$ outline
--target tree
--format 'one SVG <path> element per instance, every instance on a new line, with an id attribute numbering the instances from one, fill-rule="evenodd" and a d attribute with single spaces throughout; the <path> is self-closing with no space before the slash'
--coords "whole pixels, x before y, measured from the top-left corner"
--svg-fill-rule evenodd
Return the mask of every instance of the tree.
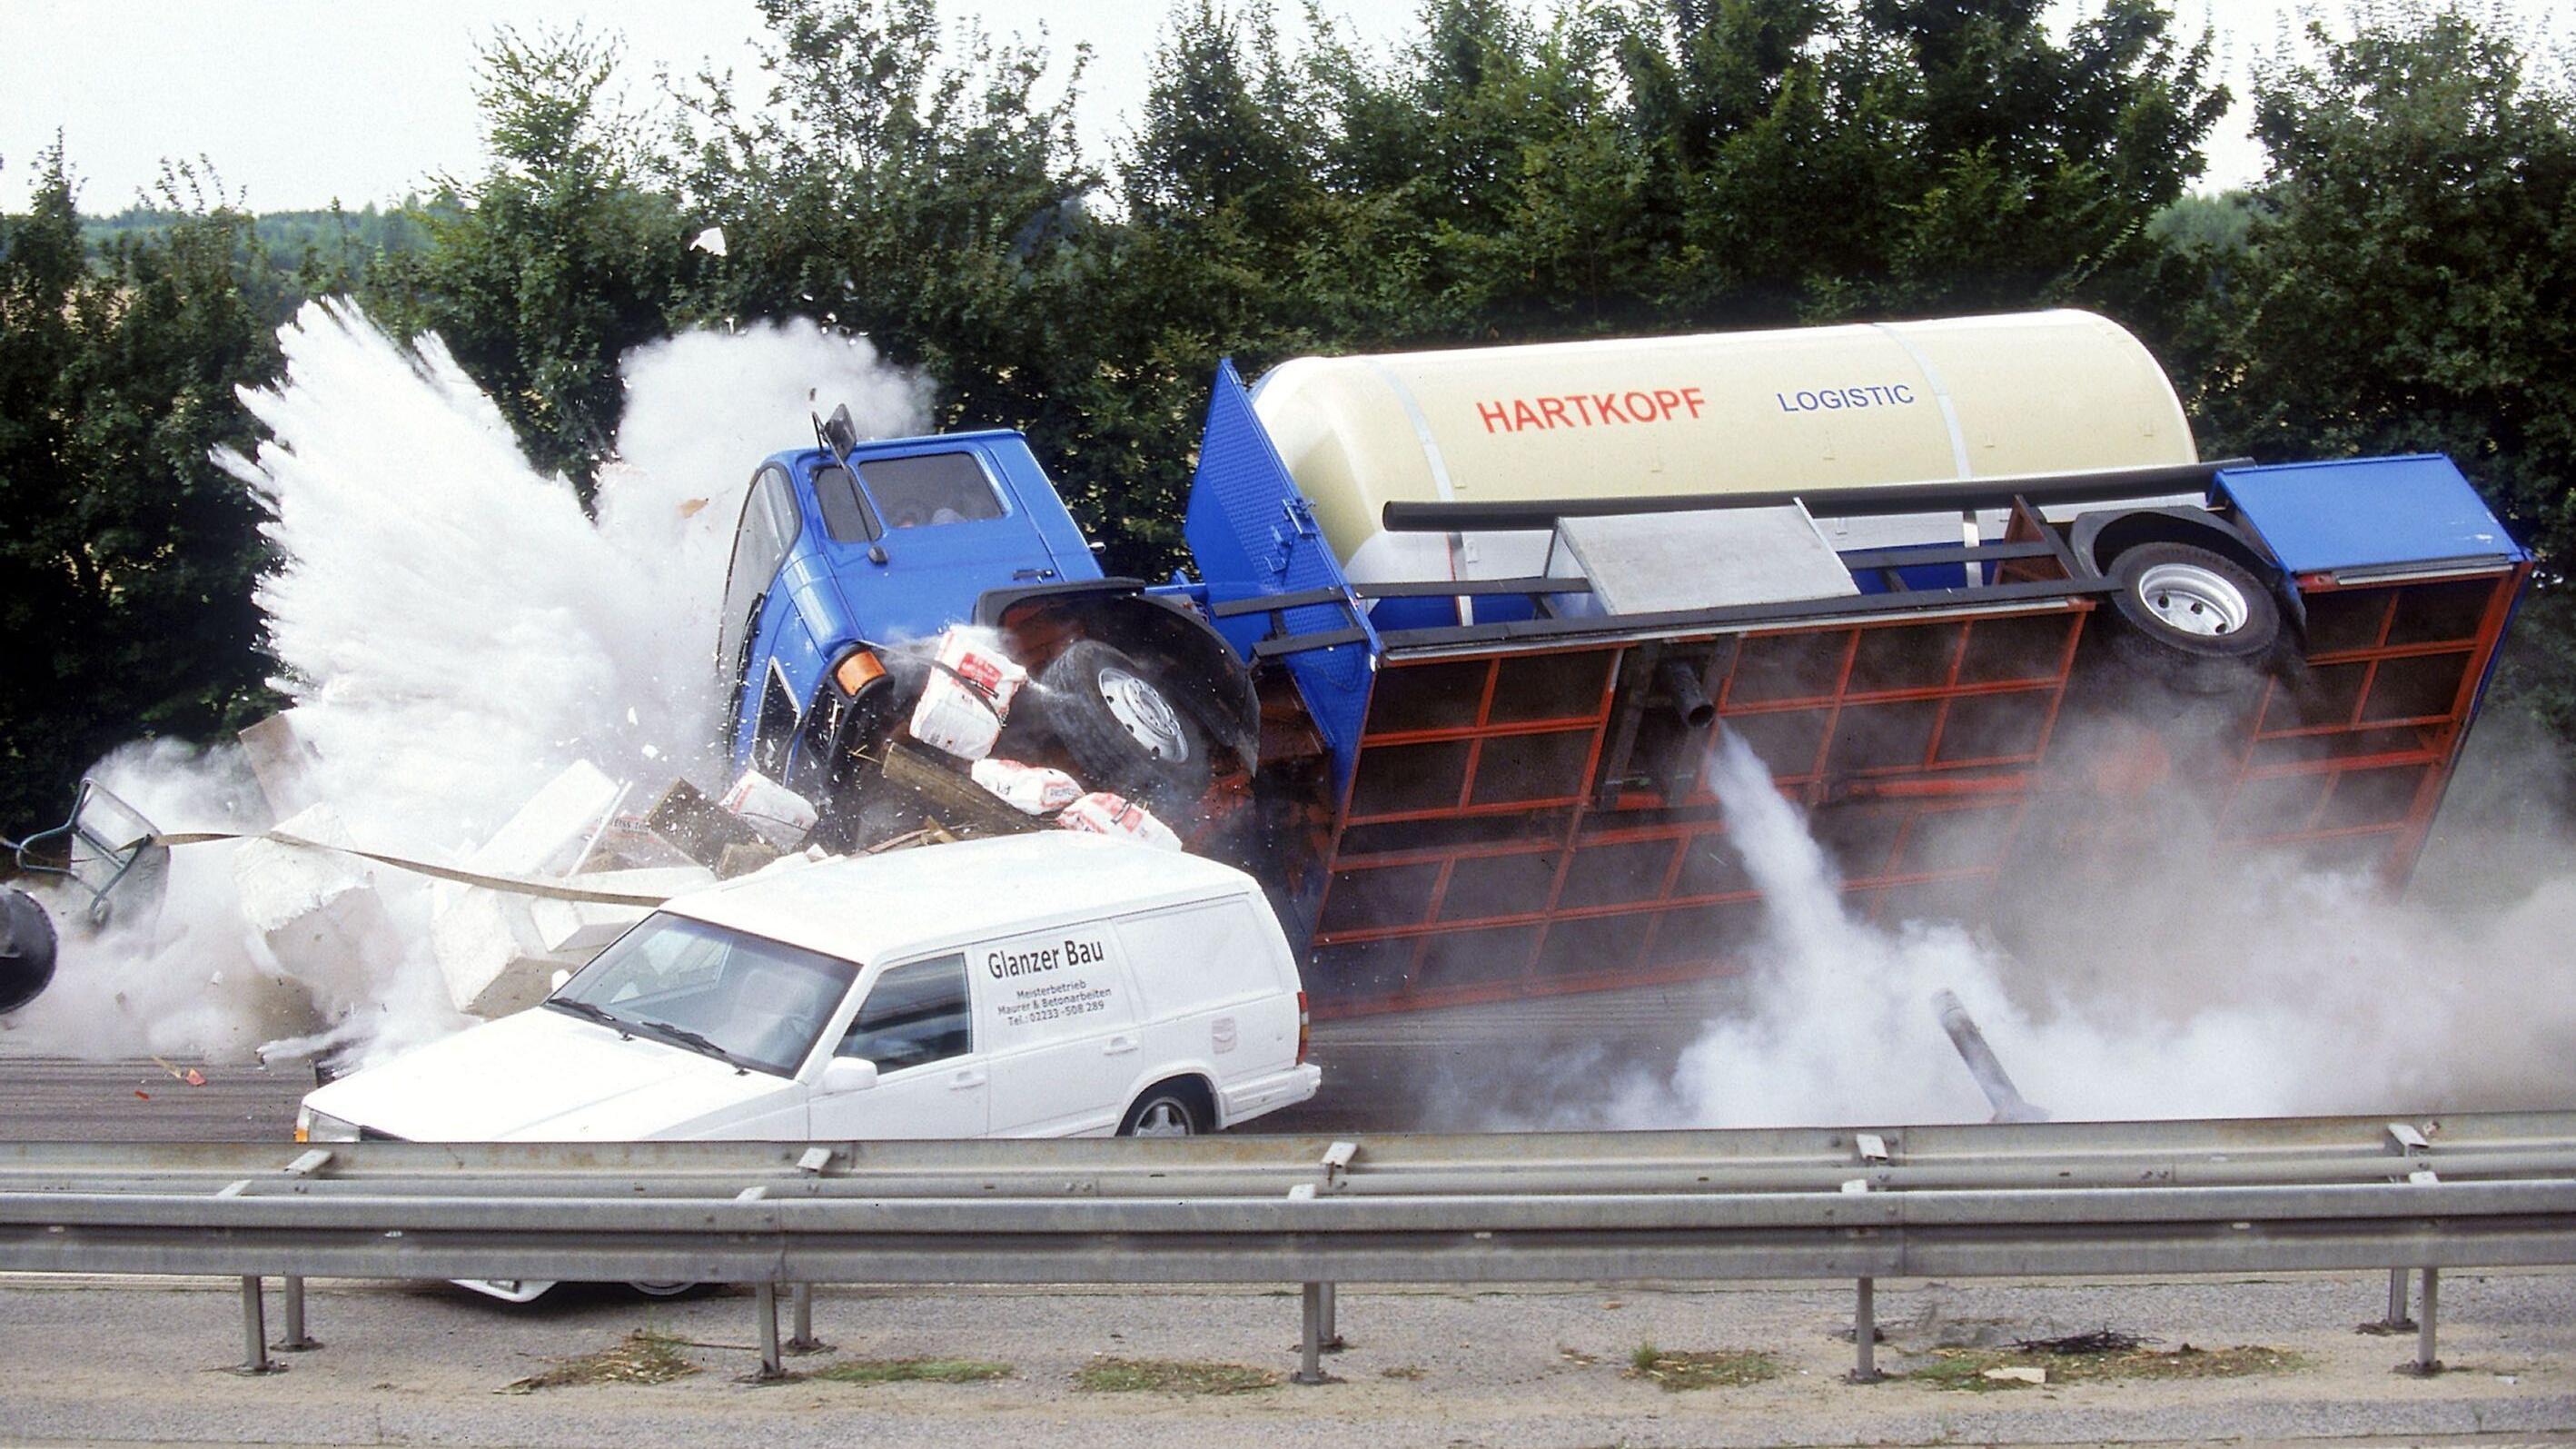
<path id="1" fill-rule="evenodd" d="M 15 832 L 60 819 L 80 771 L 112 747 L 138 735 L 196 738 L 242 726 L 270 706 L 251 586 L 267 560 L 254 505 L 208 458 L 216 444 L 249 445 L 252 429 L 234 389 L 270 380 L 279 361 L 273 331 L 292 305 L 243 214 L 217 196 L 210 202 L 184 167 L 166 174 L 162 190 L 171 225 L 109 242 L 94 267 L 85 258 L 72 178 L 58 146 L 39 158 L 38 183 L 27 214 L 0 217 L 0 635 L 11 643 L 0 655 L 0 820 Z"/>
<path id="2" fill-rule="evenodd" d="M 2271 459 L 2440 450 L 2461 464 L 2518 538 L 2539 554 L 2539 589 L 2517 632 L 2524 644 L 2503 682 L 2569 735 L 2576 735 L 2576 623 L 2567 594 L 2576 548 L 2576 381 L 2565 360 L 2576 353 L 2576 86 L 2540 77 L 2515 42 L 2456 10 L 2409 10 L 2375 20 L 2343 40 L 2311 26 L 2315 61 L 2277 61 L 2257 78 L 2257 126 L 2270 158 L 2208 387 L 2203 424 L 2221 448 Z"/>

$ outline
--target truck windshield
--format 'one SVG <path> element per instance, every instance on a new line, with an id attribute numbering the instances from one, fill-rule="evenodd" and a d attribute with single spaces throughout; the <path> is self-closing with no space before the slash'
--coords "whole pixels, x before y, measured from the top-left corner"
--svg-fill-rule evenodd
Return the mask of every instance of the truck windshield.
<path id="1" fill-rule="evenodd" d="M 601 952 L 547 1001 L 549 1006 L 769 1074 L 794 1075 L 859 972 L 855 963 L 684 918 L 655 913 Z"/>
<path id="2" fill-rule="evenodd" d="M 858 465 L 865 489 L 888 526 L 899 529 L 1000 518 L 1005 512 L 994 486 L 973 454 L 960 451 L 866 461 Z"/>

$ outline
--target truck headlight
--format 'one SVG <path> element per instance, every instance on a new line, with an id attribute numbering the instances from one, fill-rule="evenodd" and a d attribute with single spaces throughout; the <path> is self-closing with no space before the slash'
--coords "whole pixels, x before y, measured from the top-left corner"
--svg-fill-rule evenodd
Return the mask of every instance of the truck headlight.
<path id="1" fill-rule="evenodd" d="M 295 1129 L 295 1140 L 300 1143 L 315 1142 L 357 1142 L 362 1136 L 358 1124 L 316 1111 L 309 1106 L 299 1108 Z"/>

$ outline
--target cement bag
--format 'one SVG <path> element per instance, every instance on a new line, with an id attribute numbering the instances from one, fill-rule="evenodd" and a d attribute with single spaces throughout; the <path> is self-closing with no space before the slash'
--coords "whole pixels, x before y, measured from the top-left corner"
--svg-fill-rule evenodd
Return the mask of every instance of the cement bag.
<path id="1" fill-rule="evenodd" d="M 976 760 L 968 771 L 974 782 L 1024 814 L 1041 815 L 1061 810 L 1083 796 L 1082 786 L 1064 771 L 998 758 Z"/>
<path id="2" fill-rule="evenodd" d="M 974 641 L 961 631 L 952 628 L 943 635 L 934 667 L 908 725 L 915 739 L 958 758 L 973 761 L 988 757 L 1019 689 L 1027 682 L 1027 672 L 994 647 Z"/>
<path id="3" fill-rule="evenodd" d="M 741 819 L 764 838 L 785 851 L 798 847 L 819 817 L 813 803 L 756 770 L 747 770 L 722 797 L 721 807 Z"/>
<path id="4" fill-rule="evenodd" d="M 1182 847 L 1178 836 L 1147 810 L 1121 796 L 1106 791 L 1086 794 L 1065 808 L 1058 817 L 1059 827 L 1131 840 L 1175 851 Z"/>

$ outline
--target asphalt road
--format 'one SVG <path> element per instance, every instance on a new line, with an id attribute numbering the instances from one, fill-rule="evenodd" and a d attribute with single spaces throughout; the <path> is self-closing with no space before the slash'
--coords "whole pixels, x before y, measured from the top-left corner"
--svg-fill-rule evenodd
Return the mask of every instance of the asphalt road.
<path id="1" fill-rule="evenodd" d="M 1711 1017 L 1734 1003 L 1737 983 L 1727 980 L 1316 1023 L 1311 1054 L 1325 1068 L 1324 1087 L 1314 1100 L 1264 1117 L 1247 1129 L 1266 1132 L 1473 1131 L 1544 1125 L 1568 1092 L 1577 1097 L 1603 1073 L 1668 1064 Z M 290 1136 L 297 1103 L 316 1083 L 310 1065 L 286 1061 L 266 1066 L 189 1060 L 78 1061 L 32 1054 L 0 1032 L 0 1141 L 278 1140 Z M 204 1079 L 201 1086 L 183 1080 L 192 1069 Z"/>

